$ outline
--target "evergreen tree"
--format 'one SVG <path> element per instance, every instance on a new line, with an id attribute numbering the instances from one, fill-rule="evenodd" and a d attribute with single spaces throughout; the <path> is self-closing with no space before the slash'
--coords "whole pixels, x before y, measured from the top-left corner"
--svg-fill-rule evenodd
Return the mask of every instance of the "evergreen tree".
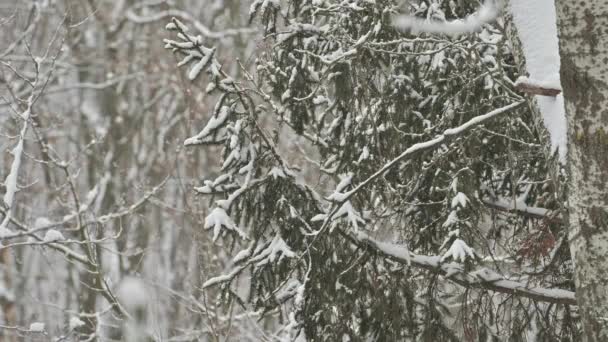
<path id="1" fill-rule="evenodd" d="M 189 78 L 196 83 L 205 78 L 208 93 L 218 97 L 207 125 L 184 145 L 221 145 L 221 174 L 195 188 L 198 194 L 209 197 L 212 208 L 203 226 L 212 231 L 213 239 L 234 256 L 229 270 L 208 280 L 203 286 L 229 307 L 235 302 L 257 318 L 274 320 L 272 338 L 323 340 L 431 341 L 524 340 L 532 334 L 541 340 L 575 340 L 578 334 L 571 268 L 562 221 L 564 192 L 560 167 L 544 147 L 547 135 L 532 116 L 531 103 L 513 89 L 519 70 L 507 37 L 504 17 L 468 35 L 416 34 L 395 29 L 393 16 L 408 11 L 431 22 L 463 18 L 475 11 L 477 1 L 422 1 L 407 8 L 399 1 L 255 0 L 249 15 L 260 24 L 263 35 L 252 68 L 235 61 L 241 68 L 239 76 L 228 74 L 217 53 L 202 37 L 190 34 L 187 27 L 175 18 L 166 26 L 175 36 L 165 40 L 166 46 L 180 56 Z"/>

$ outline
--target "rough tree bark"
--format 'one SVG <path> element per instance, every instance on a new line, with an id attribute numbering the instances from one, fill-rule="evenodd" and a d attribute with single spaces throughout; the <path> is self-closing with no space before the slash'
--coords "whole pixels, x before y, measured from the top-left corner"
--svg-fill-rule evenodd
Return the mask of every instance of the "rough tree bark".
<path id="1" fill-rule="evenodd" d="M 557 0 L 556 4 L 561 63 L 561 77 L 566 109 L 568 125 L 569 198 L 570 248 L 575 265 L 575 275 L 576 295 L 582 320 L 586 341 L 608 341 L 608 48 L 606 44 L 606 27 L 608 27 L 608 0 L 587 0 L 577 1 Z"/>

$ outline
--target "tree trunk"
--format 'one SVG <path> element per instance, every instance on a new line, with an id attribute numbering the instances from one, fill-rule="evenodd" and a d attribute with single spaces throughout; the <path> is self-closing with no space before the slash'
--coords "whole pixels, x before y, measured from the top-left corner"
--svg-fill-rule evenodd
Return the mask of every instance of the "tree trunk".
<path id="1" fill-rule="evenodd" d="M 608 341 L 608 97 L 608 50 L 605 45 L 605 30 L 608 25 L 608 0 L 584 0 L 575 2 L 563 0 L 556 1 L 561 63 L 561 80 L 563 89 L 568 126 L 569 200 L 570 248 L 575 268 L 576 294 L 584 330 L 586 341 Z"/>

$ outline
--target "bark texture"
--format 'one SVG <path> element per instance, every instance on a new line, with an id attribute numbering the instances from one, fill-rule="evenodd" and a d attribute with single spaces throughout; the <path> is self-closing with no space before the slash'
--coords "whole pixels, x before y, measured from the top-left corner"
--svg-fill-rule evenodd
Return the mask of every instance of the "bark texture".
<path id="1" fill-rule="evenodd" d="M 570 175 L 569 192 L 570 249 L 575 265 L 575 275 L 576 295 L 582 320 L 586 341 L 608 341 L 608 97 L 608 42 L 606 38 L 608 23 L 608 0 L 581 0 L 577 1 L 557 0 L 556 5 L 560 46 L 561 68 L 560 72 L 565 101 L 568 124 L 568 159 Z"/>

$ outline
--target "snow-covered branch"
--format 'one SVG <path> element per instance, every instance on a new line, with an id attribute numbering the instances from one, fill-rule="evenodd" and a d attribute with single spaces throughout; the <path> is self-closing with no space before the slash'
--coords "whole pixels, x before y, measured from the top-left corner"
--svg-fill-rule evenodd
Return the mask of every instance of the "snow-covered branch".
<path id="1" fill-rule="evenodd" d="M 23 122 L 22 127 L 19 133 L 18 141 L 12 151 L 13 159 L 10 170 L 4 182 L 4 184 L 6 191 L 3 197 L 3 204 L 7 210 L 0 224 L 0 238 L 11 234 L 10 230 L 8 230 L 8 224 L 10 220 L 14 202 L 14 197 L 18 190 L 18 180 L 21 166 L 21 162 L 24 149 L 26 134 L 30 124 L 30 118 L 33 104 L 37 95 L 38 94 L 34 91 L 39 77 L 36 77 L 32 92 L 27 101 L 27 108 L 19 117 Z"/>
<path id="2" fill-rule="evenodd" d="M 525 216 L 540 219 L 548 217 L 552 215 L 553 211 L 546 208 L 539 207 L 529 206 L 524 202 L 518 202 L 510 201 L 502 199 L 492 200 L 488 199 L 483 201 L 483 202 L 487 207 L 498 210 L 503 211 L 516 213 Z"/>
<path id="3" fill-rule="evenodd" d="M 561 93 L 561 86 L 558 84 L 554 84 L 554 82 L 543 82 L 531 79 L 525 76 L 521 76 L 516 80 L 515 85 L 516 89 L 527 94 L 533 95 L 537 95 L 554 97 Z"/>
<path id="4" fill-rule="evenodd" d="M 422 268 L 441 275 L 464 287 L 483 289 L 527 298 L 538 301 L 571 305 L 577 305 L 574 292 L 566 290 L 537 287 L 533 287 L 521 282 L 511 280 L 487 268 L 479 267 L 472 270 L 466 270 L 463 264 L 455 262 L 442 262 L 442 256 L 430 256 L 420 255 L 410 252 L 406 246 L 378 241 L 361 232 L 341 233 L 359 246 L 365 246 L 385 257 L 402 264 Z"/>
<path id="5" fill-rule="evenodd" d="M 227 37 L 252 33 L 256 31 L 250 28 L 230 29 L 225 29 L 221 31 L 214 31 L 209 28 L 198 20 L 193 17 L 192 15 L 185 11 L 174 9 L 170 9 L 165 11 L 159 12 L 151 15 L 143 16 L 137 14 L 132 10 L 127 10 L 126 15 L 127 19 L 138 24 L 143 24 L 156 22 L 172 17 L 180 18 L 189 22 L 194 26 L 194 28 L 204 36 L 213 39 L 222 39 Z"/>
<path id="6" fill-rule="evenodd" d="M 521 102 L 516 102 L 494 110 L 485 114 L 475 117 L 466 122 L 460 126 L 446 130 L 440 135 L 431 140 L 415 144 L 406 150 L 400 155 L 386 164 L 384 166 L 369 177 L 360 183 L 352 190 L 344 194 L 341 201 L 345 201 L 361 189 L 379 177 L 402 161 L 408 159 L 421 152 L 433 149 L 461 135 L 474 127 L 484 123 L 497 116 L 508 112 L 524 104 L 525 102 Z"/>
<path id="7" fill-rule="evenodd" d="M 394 24 L 398 29 L 405 30 L 409 30 L 415 33 L 419 32 L 445 34 L 445 35 L 454 36 L 473 33 L 480 30 L 484 24 L 490 23 L 496 19 L 500 13 L 500 9 L 493 0 L 487 0 L 475 13 L 462 20 L 460 19 L 449 21 L 438 21 L 431 18 L 423 19 L 407 15 L 399 16 L 394 20 Z M 437 4 L 432 5 L 437 7 Z"/>

